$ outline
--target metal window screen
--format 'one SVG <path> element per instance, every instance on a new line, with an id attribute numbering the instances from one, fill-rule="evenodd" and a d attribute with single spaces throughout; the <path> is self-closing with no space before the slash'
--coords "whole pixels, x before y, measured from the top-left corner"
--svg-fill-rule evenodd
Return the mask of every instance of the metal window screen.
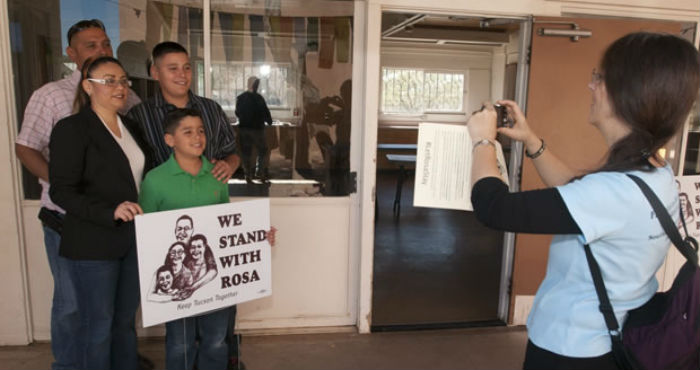
<path id="1" fill-rule="evenodd" d="M 383 67 L 382 72 L 382 86 L 381 109 L 382 113 L 405 114 L 418 114 L 428 112 L 451 113 L 459 113 L 463 112 L 465 74 L 456 72 L 442 72 L 426 71 L 418 69 L 394 68 Z"/>

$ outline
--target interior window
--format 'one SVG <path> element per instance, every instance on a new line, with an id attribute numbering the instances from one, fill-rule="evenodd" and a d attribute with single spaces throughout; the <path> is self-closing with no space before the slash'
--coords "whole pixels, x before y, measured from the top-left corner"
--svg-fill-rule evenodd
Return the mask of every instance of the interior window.
<path id="1" fill-rule="evenodd" d="M 461 72 L 442 72 L 417 69 L 382 67 L 382 83 L 381 112 L 387 114 L 420 114 L 432 112 L 437 113 L 463 113 L 465 74 Z"/>
<path id="2" fill-rule="evenodd" d="M 267 148 L 259 164 L 256 148 L 251 152 L 256 176 L 266 173 L 268 182 L 257 176 L 252 183 L 246 182 L 243 167 L 238 170 L 228 184 L 231 196 L 346 196 L 354 189 L 349 162 L 352 82 L 353 18 L 354 6 L 352 1 L 255 1 L 207 0 L 211 6 L 208 15 L 204 11 L 204 0 L 187 0 L 175 2 L 162 0 L 129 1 L 125 0 L 56 0 L 36 1 L 8 0 L 15 92 L 19 126 L 31 93 L 48 82 L 58 80 L 71 74 L 76 66 L 65 53 L 65 33 L 71 25 L 82 19 L 100 19 L 105 25 L 115 56 L 122 62 L 133 84 L 132 88 L 142 100 L 152 97 L 159 89 L 157 81 L 150 78 L 148 65 L 152 48 L 161 41 L 176 41 L 188 50 L 193 68 L 191 92 L 212 99 L 221 105 L 238 136 L 240 156 L 241 140 L 236 113 L 236 98 L 248 89 L 248 78 L 254 76 L 260 80 L 258 92 L 265 100 L 272 117 L 272 124 L 264 128 L 264 141 Z M 25 199 L 39 199 L 41 191 L 37 178 L 22 167 Z M 204 35 L 210 31 L 210 54 L 205 54 Z M 204 19 L 211 19 L 209 31 L 204 29 Z M 209 73 L 204 73 L 207 59 L 210 63 Z M 205 76 L 210 76 L 211 83 L 205 83 Z"/>

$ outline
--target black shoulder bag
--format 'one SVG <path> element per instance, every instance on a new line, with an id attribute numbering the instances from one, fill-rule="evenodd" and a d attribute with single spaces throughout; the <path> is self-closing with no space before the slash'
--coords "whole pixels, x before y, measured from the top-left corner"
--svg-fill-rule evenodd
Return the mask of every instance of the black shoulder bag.
<path id="1" fill-rule="evenodd" d="M 584 246 L 587 259 L 600 304 L 599 308 L 604 317 L 612 342 L 612 351 L 619 368 L 626 370 L 653 369 L 700 369 L 700 267 L 698 267 L 697 241 L 689 236 L 682 238 L 674 222 L 661 202 L 645 182 L 638 177 L 627 174 L 638 185 L 652 206 L 663 228 L 675 246 L 687 260 L 680 270 L 669 291 L 657 293 L 645 304 L 631 311 L 621 331 L 617 321 L 605 287 L 599 266 L 592 253 L 588 244 Z M 688 234 L 681 210 L 681 216 L 686 235 Z"/>

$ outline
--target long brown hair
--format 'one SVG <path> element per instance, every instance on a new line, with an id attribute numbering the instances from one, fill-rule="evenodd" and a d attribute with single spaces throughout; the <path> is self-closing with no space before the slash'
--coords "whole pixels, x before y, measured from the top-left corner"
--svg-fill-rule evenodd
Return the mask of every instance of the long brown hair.
<path id="1" fill-rule="evenodd" d="M 627 35 L 615 41 L 605 52 L 601 62 L 604 83 L 615 115 L 627 124 L 632 131 L 610 147 L 606 161 L 598 171 L 619 171 L 638 170 L 649 171 L 653 169 L 648 159 L 652 157 L 662 162 L 657 153 L 682 127 L 698 95 L 700 87 L 700 55 L 691 43 L 679 37 L 667 34 L 639 32 Z"/>
<path id="2" fill-rule="evenodd" d="M 108 56 L 102 56 L 93 60 L 89 58 L 84 61 L 81 73 L 81 77 L 73 104 L 73 114 L 77 113 L 82 109 L 91 104 L 90 98 L 83 88 L 83 81 L 91 77 L 94 70 L 101 65 L 109 63 L 113 63 L 116 64 L 124 70 L 124 68 L 120 62 L 116 58 Z"/>

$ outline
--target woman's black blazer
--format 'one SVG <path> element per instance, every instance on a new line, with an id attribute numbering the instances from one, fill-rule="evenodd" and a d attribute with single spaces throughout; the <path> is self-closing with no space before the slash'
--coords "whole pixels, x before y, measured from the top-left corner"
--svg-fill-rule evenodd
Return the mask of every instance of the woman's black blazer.
<path id="1" fill-rule="evenodd" d="M 66 258 L 82 260 L 106 260 L 122 258 L 135 244 L 135 233 L 134 222 L 114 221 L 114 212 L 117 206 L 124 201 L 138 202 L 138 192 L 128 160 L 122 149 L 92 109 L 86 107 L 76 114 L 60 120 L 52 130 L 49 147 L 50 151 L 49 172 L 50 193 L 51 200 L 66 211 L 59 253 Z M 121 115 L 122 122 L 145 155 L 144 175 L 153 165 L 153 153 L 141 129 L 139 124 Z"/>

